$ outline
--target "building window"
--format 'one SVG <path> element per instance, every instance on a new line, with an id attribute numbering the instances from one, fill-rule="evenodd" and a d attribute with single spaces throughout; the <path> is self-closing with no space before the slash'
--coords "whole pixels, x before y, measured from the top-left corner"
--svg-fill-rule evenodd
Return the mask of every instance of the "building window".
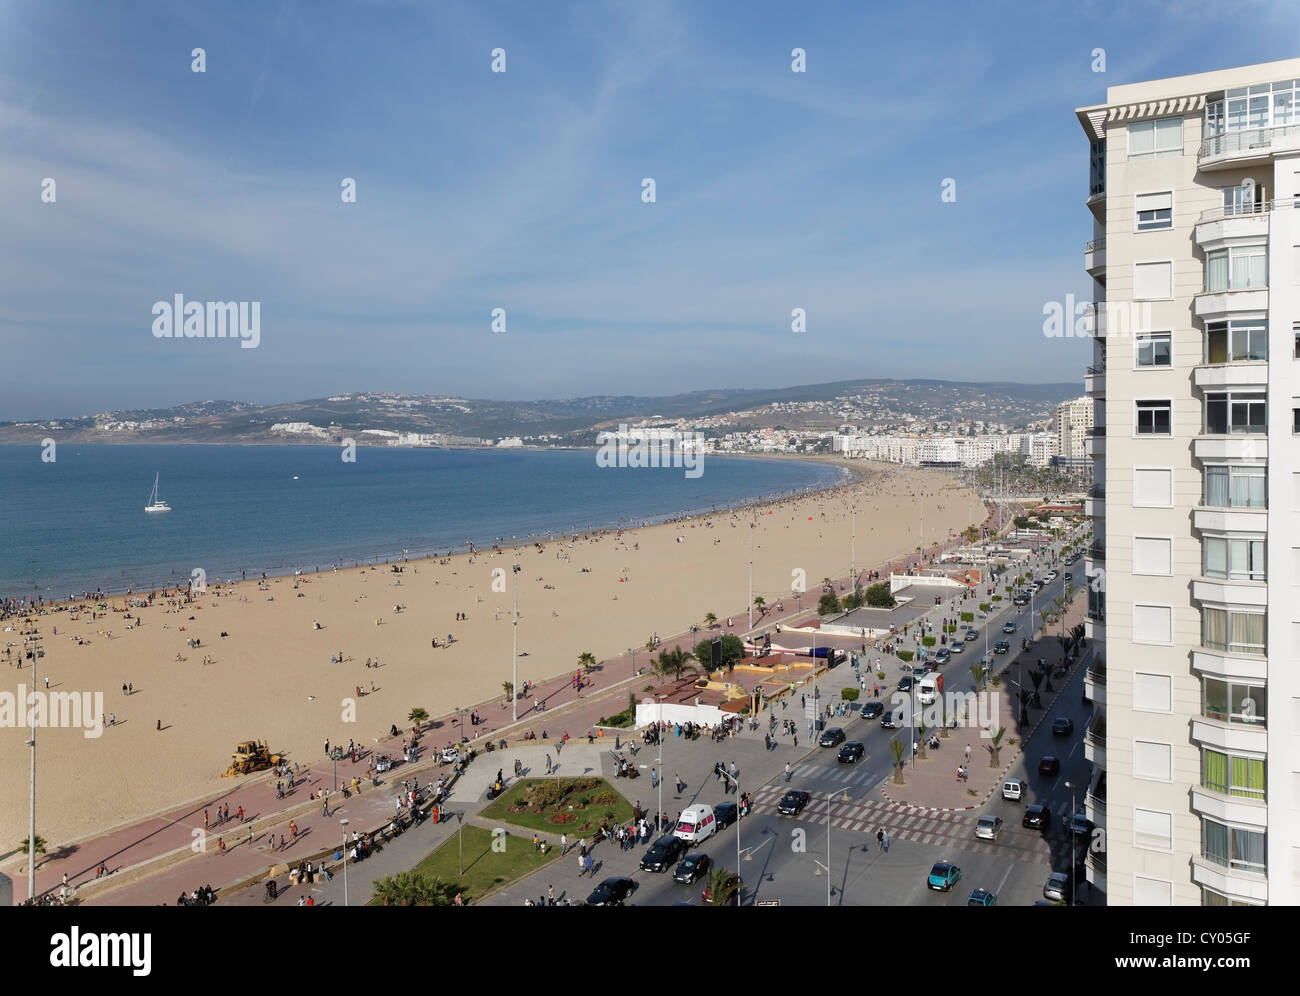
<path id="1" fill-rule="evenodd" d="M 1245 465 L 1207 465 L 1205 469 L 1205 487 L 1204 504 L 1209 507 L 1224 508 L 1267 508 L 1267 468 L 1263 466 Z"/>
<path id="2" fill-rule="evenodd" d="M 1205 394 L 1205 433 L 1212 435 L 1241 434 L 1262 434 L 1267 432 L 1266 397 L 1264 392 L 1240 393 L 1216 393 Z"/>
<path id="3" fill-rule="evenodd" d="M 1133 301 L 1149 300 L 1167 300 L 1172 298 L 1172 261 L 1154 261 L 1134 264 Z"/>
<path id="4" fill-rule="evenodd" d="M 1136 419 L 1136 432 L 1140 435 L 1171 435 L 1171 400 L 1166 400 L 1135 401 Z"/>
<path id="5" fill-rule="evenodd" d="M 1202 899 L 1201 906 L 1206 907 L 1247 907 L 1261 905 L 1230 898 L 1209 888 L 1202 887 Z"/>
<path id="6" fill-rule="evenodd" d="M 1167 191 L 1158 193 L 1136 194 L 1134 200 L 1135 222 L 1135 232 L 1159 230 L 1172 228 L 1172 192 Z"/>
<path id="7" fill-rule="evenodd" d="M 1205 336 L 1207 364 L 1221 364 L 1233 362 L 1260 361 L 1268 359 L 1267 344 L 1268 325 L 1266 319 L 1253 319 L 1207 323 Z"/>
<path id="8" fill-rule="evenodd" d="M 1203 539 L 1203 572 L 1206 577 L 1234 581 L 1266 581 L 1265 539 L 1229 538 L 1208 536 Z"/>
<path id="9" fill-rule="evenodd" d="M 1266 834 L 1228 826 L 1208 818 L 1202 818 L 1202 857 L 1222 867 L 1266 875 Z"/>
<path id="10" fill-rule="evenodd" d="M 1226 90 L 1223 99 L 1205 103 L 1204 135 L 1207 139 L 1231 131 L 1293 125 L 1300 120 L 1300 80 L 1287 80 Z"/>
<path id="11" fill-rule="evenodd" d="M 1300 408 L 1293 409 L 1293 434 L 1300 434 Z"/>
<path id="12" fill-rule="evenodd" d="M 1203 648 L 1223 652 L 1260 656 L 1266 654 L 1266 614 L 1206 607 L 1202 609 L 1203 631 L 1202 642 Z"/>
<path id="13" fill-rule="evenodd" d="M 1104 621 L 1104 591 L 1100 583 L 1093 583 L 1093 577 L 1100 577 L 1100 572 L 1096 575 L 1090 576 L 1090 582 L 1087 593 L 1087 612 L 1089 617 L 1097 621 Z"/>
<path id="14" fill-rule="evenodd" d="M 1227 754 L 1205 747 L 1202 753 L 1202 787 L 1218 793 L 1263 801 L 1265 797 L 1265 760 Z"/>
<path id="15" fill-rule="evenodd" d="M 1267 287 L 1267 247 L 1262 245 L 1236 246 L 1205 253 L 1205 291 L 1210 292 Z"/>
<path id="16" fill-rule="evenodd" d="M 1171 367 L 1171 332 L 1140 334 L 1136 337 L 1136 366 L 1141 367 Z"/>
<path id="17" fill-rule="evenodd" d="M 1236 186 L 1223 188 L 1223 206 L 1225 216 L 1234 216 L 1255 213 L 1262 207 L 1261 195 L 1263 187 L 1258 187 L 1252 182 L 1247 182 Z"/>
<path id="18" fill-rule="evenodd" d="M 1183 152 L 1183 128 L 1181 116 L 1132 123 L 1128 127 L 1128 160 L 1137 160 L 1177 156 L 1181 156 Z"/>
<path id="19" fill-rule="evenodd" d="M 1134 846 L 1145 849 L 1168 851 L 1172 848 L 1172 814 L 1167 812 L 1153 811 L 1135 808 L 1133 812 L 1134 838 Z"/>
<path id="20" fill-rule="evenodd" d="M 1264 727 L 1266 721 L 1267 692 L 1265 686 L 1245 684 L 1238 681 L 1230 681 L 1206 676 L 1203 680 L 1203 702 L 1202 713 L 1205 717 L 1225 722 Z"/>
<path id="21" fill-rule="evenodd" d="M 1300 359 L 1300 321 L 1293 324 L 1294 354 L 1294 359 Z"/>

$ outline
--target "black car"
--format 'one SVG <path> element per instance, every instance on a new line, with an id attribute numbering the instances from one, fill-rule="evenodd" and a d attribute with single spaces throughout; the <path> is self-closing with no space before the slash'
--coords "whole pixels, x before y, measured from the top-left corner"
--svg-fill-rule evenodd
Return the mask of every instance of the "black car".
<path id="1" fill-rule="evenodd" d="M 586 905 L 593 906 L 606 906 L 621 905 L 633 892 L 638 885 L 632 878 L 614 877 L 602 881 L 593 891 L 586 900 Z"/>
<path id="2" fill-rule="evenodd" d="M 836 727 L 825 730 L 819 740 L 819 745 L 824 748 L 831 748 L 837 746 L 845 741 L 846 737 L 844 731 L 840 728 Z"/>
<path id="3" fill-rule="evenodd" d="M 898 690 L 904 692 L 910 691 L 914 682 L 912 675 L 904 675 L 899 680 L 897 687 Z"/>
<path id="4" fill-rule="evenodd" d="M 640 863 L 641 871 L 660 872 L 665 871 L 678 862 L 688 847 L 686 842 L 675 836 L 670 834 L 662 837 L 653 843 L 646 852 Z"/>
<path id="5" fill-rule="evenodd" d="M 874 699 L 867 702 L 863 705 L 861 714 L 864 719 L 870 719 L 879 718 L 884 712 L 884 703 Z"/>
<path id="6" fill-rule="evenodd" d="M 1027 806 L 1022 819 L 1022 826 L 1030 829 L 1047 830 L 1050 824 L 1051 812 L 1046 806 L 1039 804 L 1032 804 Z"/>
<path id="7" fill-rule="evenodd" d="M 901 721 L 903 711 L 900 709 L 896 711 L 885 711 L 881 718 L 880 726 L 884 729 L 894 730 L 899 728 Z"/>
<path id="8" fill-rule="evenodd" d="M 739 817 L 739 809 L 737 804 L 733 802 L 720 802 L 713 806 L 716 826 L 719 831 L 735 822 Z"/>
<path id="9" fill-rule="evenodd" d="M 837 759 L 838 763 L 846 763 L 851 764 L 856 762 L 864 756 L 865 750 L 864 745 L 859 742 L 848 742 L 843 745 L 838 752 Z"/>
<path id="10" fill-rule="evenodd" d="M 707 873 L 711 867 L 711 859 L 705 854 L 701 852 L 693 852 L 686 855 L 674 871 L 673 877 L 676 882 L 686 884 L 691 884 Z"/>
<path id="11" fill-rule="evenodd" d="M 1046 755 L 1040 759 L 1038 767 L 1038 773 L 1042 775 L 1051 776 L 1059 775 L 1060 769 L 1060 759 L 1051 755 Z"/>
<path id="12" fill-rule="evenodd" d="M 995 654 L 1005 654 L 1009 653 L 1010 646 L 1008 642 L 1004 640 L 999 640 L 994 645 L 993 650 Z"/>
<path id="13" fill-rule="evenodd" d="M 1019 606 L 1024 606 L 1029 604 L 1030 600 L 1028 596 L 1021 594 L 1017 594 L 1012 600 L 1014 605 Z"/>
<path id="14" fill-rule="evenodd" d="M 1073 730 L 1073 723 L 1071 719 L 1067 717 L 1056 717 L 1053 722 L 1052 727 L 1052 734 L 1055 736 L 1067 736 L 1071 734 Z"/>
<path id="15" fill-rule="evenodd" d="M 810 800 L 810 795 L 807 791 L 799 790 L 788 790 L 778 804 L 778 812 L 783 815 L 798 815 Z"/>

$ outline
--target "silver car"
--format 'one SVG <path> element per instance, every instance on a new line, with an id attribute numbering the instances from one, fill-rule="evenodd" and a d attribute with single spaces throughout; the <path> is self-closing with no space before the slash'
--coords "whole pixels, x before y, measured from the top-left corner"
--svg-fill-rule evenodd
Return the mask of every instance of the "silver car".
<path id="1" fill-rule="evenodd" d="M 1003 822 L 1001 818 L 988 814 L 980 816 L 975 829 L 975 836 L 980 839 L 992 840 L 996 841 L 1003 827 Z"/>

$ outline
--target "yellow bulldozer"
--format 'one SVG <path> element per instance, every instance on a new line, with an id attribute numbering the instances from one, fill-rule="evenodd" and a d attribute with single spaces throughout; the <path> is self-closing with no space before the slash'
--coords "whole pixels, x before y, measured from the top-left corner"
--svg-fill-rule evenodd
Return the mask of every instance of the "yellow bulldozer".
<path id="1" fill-rule="evenodd" d="M 281 764 L 285 760 L 281 755 L 271 753 L 266 744 L 260 741 L 247 741 L 237 744 L 232 757 L 232 763 L 223 773 L 222 777 L 230 777 L 267 769 Z"/>

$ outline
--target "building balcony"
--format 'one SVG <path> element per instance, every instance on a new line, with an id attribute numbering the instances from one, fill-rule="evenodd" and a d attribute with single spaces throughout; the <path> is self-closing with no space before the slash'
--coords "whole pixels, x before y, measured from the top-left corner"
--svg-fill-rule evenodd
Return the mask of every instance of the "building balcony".
<path id="1" fill-rule="evenodd" d="M 1085 247 L 1085 269 L 1089 274 L 1100 282 L 1105 283 L 1106 259 L 1106 241 L 1104 237 L 1087 243 Z"/>
<path id="2" fill-rule="evenodd" d="M 1096 219 L 1104 225 L 1106 218 L 1106 195 L 1104 183 L 1092 185 L 1091 192 L 1085 203 Z"/>
<path id="3" fill-rule="evenodd" d="M 1218 650 L 1202 646 L 1195 649 L 1192 656 L 1192 666 L 1199 674 L 1224 680 L 1232 679 L 1266 681 L 1268 676 L 1268 661 L 1266 656 L 1233 653 L 1226 650 Z"/>
<path id="4" fill-rule="evenodd" d="M 1263 609 L 1267 606 L 1268 586 L 1267 582 L 1232 581 L 1202 578 L 1193 578 L 1193 598 L 1216 605 L 1226 605 L 1234 607 Z"/>
<path id="5" fill-rule="evenodd" d="M 1090 435 L 1085 438 L 1085 455 L 1092 459 L 1104 458 L 1105 454 L 1105 446 L 1106 438 L 1104 434 Z"/>
<path id="6" fill-rule="evenodd" d="M 1263 722 L 1257 724 L 1231 723 L 1206 717 L 1195 717 L 1192 722 L 1192 739 L 1196 744 L 1229 753 L 1246 754 L 1255 753 L 1266 754 L 1268 750 L 1268 738 L 1267 729 Z"/>
<path id="7" fill-rule="evenodd" d="M 1249 532 L 1262 532 L 1268 529 L 1268 509 L 1263 507 L 1218 508 L 1201 506 L 1193 509 L 1193 524 L 1196 529 L 1217 532 L 1240 531 Z"/>
<path id="8" fill-rule="evenodd" d="M 1196 814 L 1262 831 L 1267 830 L 1267 806 L 1264 800 L 1247 798 L 1224 794 L 1200 785 L 1193 785 L 1191 793 L 1191 808 Z"/>
<path id="9" fill-rule="evenodd" d="M 1198 854 L 1192 861 L 1192 878 L 1195 883 L 1236 900 L 1255 903 L 1266 903 L 1268 899 L 1268 883 L 1266 874 L 1231 868 L 1217 863 Z"/>
<path id="10" fill-rule="evenodd" d="M 1101 768 L 1105 768 L 1106 725 L 1104 713 L 1094 717 L 1092 722 L 1084 733 L 1085 759 Z"/>
<path id="11" fill-rule="evenodd" d="M 1262 389 L 1268 386 L 1269 363 L 1265 361 L 1243 361 L 1219 364 L 1201 365 L 1194 368 L 1194 384 L 1202 389 L 1258 387 Z"/>
<path id="12" fill-rule="evenodd" d="M 1294 149 L 1300 145 L 1300 124 L 1291 124 L 1274 127 L 1232 130 L 1205 140 L 1198 151 L 1197 170 L 1214 170 L 1234 168 L 1259 163 L 1270 163 L 1276 151 L 1283 149 Z"/>
<path id="13" fill-rule="evenodd" d="M 1090 365 L 1085 371 L 1085 394 L 1095 398 L 1105 397 L 1105 365 Z"/>
<path id="14" fill-rule="evenodd" d="M 1203 320 L 1210 321 L 1226 319 L 1239 314 L 1267 311 L 1269 297 L 1267 287 L 1233 289 L 1218 291 L 1204 291 L 1197 294 L 1194 299 L 1194 314 Z"/>
<path id="15" fill-rule="evenodd" d="M 1103 704 L 1105 699 L 1106 677 L 1106 668 L 1104 662 L 1095 663 L 1085 671 L 1084 680 L 1084 695 L 1095 704 Z"/>
<path id="16" fill-rule="evenodd" d="M 1098 543 L 1092 543 L 1086 550 L 1085 556 L 1088 560 L 1105 562 L 1105 548 L 1104 544 Z"/>
<path id="17" fill-rule="evenodd" d="M 1084 503 L 1084 511 L 1086 516 L 1096 519 L 1100 519 L 1105 517 L 1105 503 L 1104 499 L 1087 497 Z"/>
<path id="18" fill-rule="evenodd" d="M 1086 493 L 1086 497 L 1104 499 L 1105 495 L 1105 488 L 1104 483 L 1098 482 L 1090 486 Z"/>
<path id="19" fill-rule="evenodd" d="M 1201 248 L 1220 248 L 1227 240 L 1246 237 L 1257 238 L 1267 238 L 1269 231 L 1269 213 L 1273 207 L 1273 201 L 1217 208 L 1203 212 L 1194 227 L 1194 239 Z"/>
<path id="20" fill-rule="evenodd" d="M 1237 435 L 1200 435 L 1193 440 L 1193 454 L 1199 460 L 1223 461 L 1228 460 L 1238 461 L 1242 460 L 1253 461 L 1267 460 L 1268 456 L 1267 436 L 1263 434 L 1241 434 Z"/>

